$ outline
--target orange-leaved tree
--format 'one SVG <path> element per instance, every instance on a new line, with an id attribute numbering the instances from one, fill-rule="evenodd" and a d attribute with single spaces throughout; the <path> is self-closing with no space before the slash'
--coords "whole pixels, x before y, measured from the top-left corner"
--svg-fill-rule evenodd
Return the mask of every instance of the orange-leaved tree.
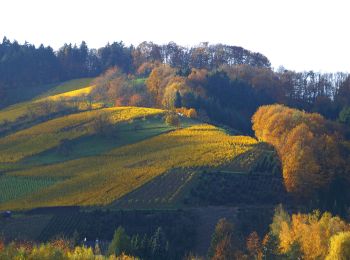
<path id="1" fill-rule="evenodd" d="M 331 182 L 335 175 L 341 173 L 344 165 L 344 161 L 340 154 L 338 142 L 338 136 L 331 128 L 329 124 L 321 115 L 314 113 L 308 113 L 296 109 L 292 109 L 282 105 L 270 105 L 260 107 L 253 116 L 252 121 L 256 137 L 260 140 L 272 144 L 278 153 L 282 163 L 283 177 L 287 191 L 292 192 L 301 197 L 307 197 L 318 189 L 323 187 Z"/>

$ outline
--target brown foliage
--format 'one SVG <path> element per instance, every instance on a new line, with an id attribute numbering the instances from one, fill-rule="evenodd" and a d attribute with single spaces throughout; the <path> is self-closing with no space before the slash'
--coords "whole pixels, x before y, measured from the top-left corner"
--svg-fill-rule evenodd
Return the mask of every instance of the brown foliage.
<path id="1" fill-rule="evenodd" d="M 232 66 L 224 65 L 222 68 L 229 76 L 232 80 L 238 79 L 243 80 L 251 84 L 253 88 L 263 93 L 265 93 L 275 101 L 281 102 L 281 103 L 285 101 L 286 91 L 281 85 L 280 79 L 276 75 L 271 69 L 262 67 L 252 66 L 245 64 L 238 65 Z"/>
<path id="2" fill-rule="evenodd" d="M 274 145 L 280 157 L 282 164 L 284 180 L 287 190 L 301 196 L 308 196 L 315 190 L 329 183 L 335 175 L 341 173 L 344 165 L 344 161 L 341 157 L 338 145 L 339 141 L 337 135 L 326 120 L 321 115 L 313 113 L 307 113 L 280 105 L 261 106 L 252 118 L 253 128 L 258 139 Z"/>
<path id="3" fill-rule="evenodd" d="M 178 115 L 172 113 L 165 115 L 165 123 L 170 126 L 177 127 L 177 128 L 180 127 L 180 120 L 178 116 Z"/>
<path id="4" fill-rule="evenodd" d="M 129 100 L 129 104 L 127 105 L 132 106 L 138 106 L 142 105 L 143 100 L 142 99 L 141 95 L 139 94 L 135 94 L 131 96 Z"/>
<path id="5" fill-rule="evenodd" d="M 136 72 L 137 75 L 145 76 L 149 75 L 154 68 L 160 66 L 161 63 L 159 62 L 143 62 L 138 68 Z"/>
<path id="6" fill-rule="evenodd" d="M 188 109 L 183 107 L 182 108 L 178 108 L 177 107 L 176 112 L 181 114 L 186 117 L 194 119 L 198 117 L 197 111 L 193 108 Z"/>
<path id="7" fill-rule="evenodd" d="M 279 248 L 282 253 L 286 253 L 292 249 L 293 245 L 298 244 L 304 256 L 304 259 L 324 259 L 328 252 L 329 248 L 329 242 L 332 236 L 345 231 L 349 231 L 350 227 L 349 225 L 338 217 L 334 217 L 329 213 L 325 212 L 322 216 L 317 210 L 311 214 L 293 214 L 290 223 L 283 221 L 281 227 L 279 234 Z"/>
<path id="8" fill-rule="evenodd" d="M 217 244 L 215 251 L 215 253 L 212 259 L 215 260 L 229 260 L 234 259 L 234 252 L 231 241 L 231 236 L 229 235 L 225 235 L 223 239 Z"/>
<path id="9" fill-rule="evenodd" d="M 54 247 L 66 252 L 69 251 L 72 247 L 72 246 L 69 240 L 68 240 L 64 238 L 56 238 L 51 241 L 50 240 L 50 244 Z"/>
<path id="10" fill-rule="evenodd" d="M 261 259 L 261 247 L 262 247 L 260 239 L 257 233 L 257 232 L 254 231 L 247 237 L 246 246 L 249 253 L 252 257 L 259 259 Z"/>
<path id="11" fill-rule="evenodd" d="M 175 75 L 176 70 L 172 68 L 168 65 L 161 65 L 161 66 L 154 68 L 146 81 L 146 85 L 148 90 L 151 94 L 154 100 L 156 105 L 161 108 L 162 103 L 162 99 L 164 92 L 165 88 L 168 84 L 170 81 Z"/>

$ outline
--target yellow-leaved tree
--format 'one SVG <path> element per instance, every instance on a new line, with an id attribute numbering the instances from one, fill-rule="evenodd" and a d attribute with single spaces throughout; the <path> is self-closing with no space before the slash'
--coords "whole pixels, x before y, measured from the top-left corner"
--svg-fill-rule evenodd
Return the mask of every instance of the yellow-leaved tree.
<path id="1" fill-rule="evenodd" d="M 283 105 L 269 105 L 260 107 L 252 117 L 253 129 L 257 138 L 273 145 L 277 151 L 282 163 L 283 177 L 287 191 L 291 192 L 300 197 L 308 197 L 315 191 L 330 183 L 336 174 L 342 174 L 345 163 L 340 154 L 338 136 L 333 130 L 325 119 L 320 114 L 311 113 L 289 108 Z"/>
<path id="2" fill-rule="evenodd" d="M 280 252 L 284 254 L 290 254 L 291 251 L 295 250 L 296 246 L 298 247 L 303 258 L 307 260 L 316 259 L 325 259 L 326 256 L 340 255 L 340 252 L 346 254 L 346 250 L 341 248 L 348 246 L 349 251 L 349 236 L 345 237 L 336 237 L 344 232 L 348 233 L 350 229 L 350 225 L 338 217 L 334 216 L 327 212 L 321 215 L 318 210 L 314 212 L 310 214 L 293 214 L 290 221 L 288 220 L 283 220 L 279 223 L 278 236 Z M 350 259 L 348 258 L 327 258 L 330 259 Z"/>
<path id="3" fill-rule="evenodd" d="M 345 260 L 350 259 L 350 233 L 349 231 L 347 232 L 341 232 L 331 237 L 330 243 L 329 252 L 326 258 L 326 260 Z"/>

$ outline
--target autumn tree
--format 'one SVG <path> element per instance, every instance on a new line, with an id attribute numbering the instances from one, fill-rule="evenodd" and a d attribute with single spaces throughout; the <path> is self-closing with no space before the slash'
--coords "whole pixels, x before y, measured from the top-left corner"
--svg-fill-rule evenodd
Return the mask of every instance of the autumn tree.
<path id="1" fill-rule="evenodd" d="M 231 236 L 227 235 L 226 235 L 219 241 L 215 248 L 215 253 L 211 259 L 214 260 L 230 260 L 235 258 L 233 247 L 231 241 Z"/>
<path id="2" fill-rule="evenodd" d="M 136 75 L 144 77 L 150 76 L 149 75 L 153 69 L 161 65 L 161 63 L 159 62 L 144 62 L 138 67 L 136 71 Z"/>
<path id="3" fill-rule="evenodd" d="M 262 246 L 261 253 L 262 259 L 271 260 L 279 259 L 278 241 L 278 237 L 277 237 L 270 231 L 269 233 L 265 235 L 264 239 L 262 241 Z"/>
<path id="4" fill-rule="evenodd" d="M 104 73 L 95 79 L 93 83 L 95 86 L 89 96 L 97 101 L 114 104 L 116 106 L 150 106 L 150 96 L 143 82 L 139 83 L 131 76 L 125 74 L 118 67 L 113 67 L 108 70 Z"/>
<path id="5" fill-rule="evenodd" d="M 182 99 L 181 95 L 182 93 L 186 93 L 188 91 L 188 87 L 186 85 L 185 80 L 183 77 L 175 76 L 170 80 L 165 88 L 162 99 L 162 104 L 165 108 L 172 109 L 176 108 L 181 107 L 182 103 Z"/>
<path id="6" fill-rule="evenodd" d="M 177 128 L 180 127 L 180 119 L 178 115 L 173 113 L 170 113 L 165 116 L 165 123 L 170 126 L 177 127 Z"/>
<path id="7" fill-rule="evenodd" d="M 346 232 L 341 232 L 331 237 L 330 241 L 329 252 L 326 258 L 324 259 L 329 260 L 343 260 L 350 259 L 350 232 L 348 231 Z"/>
<path id="8" fill-rule="evenodd" d="M 132 52 L 133 64 L 136 69 L 140 68 L 141 65 L 150 62 L 161 62 L 162 60 L 162 54 L 161 47 L 158 45 L 151 42 L 143 41 L 145 42 L 140 43 Z"/>
<path id="9" fill-rule="evenodd" d="M 260 239 L 258 234 L 254 231 L 247 237 L 246 246 L 247 249 L 251 257 L 256 260 L 261 259 L 262 253 L 261 248 L 262 250 L 262 247 Z"/>
<path id="10" fill-rule="evenodd" d="M 338 143 L 338 135 L 321 115 L 313 113 L 308 113 L 280 105 L 261 106 L 252 118 L 253 128 L 258 139 L 272 144 L 276 149 L 281 160 L 284 181 L 287 191 L 291 192 L 300 197 L 308 197 L 321 188 L 329 185 L 334 178 L 344 172 L 344 161 L 340 154 Z"/>
<path id="11" fill-rule="evenodd" d="M 115 136 L 116 135 L 116 131 L 109 115 L 104 113 L 94 118 L 91 124 L 92 129 L 94 133 L 100 136 L 107 137 Z"/>
<path id="12" fill-rule="evenodd" d="M 232 249 L 233 229 L 233 225 L 229 221 L 224 218 L 221 218 L 216 225 L 214 232 L 212 236 L 210 247 L 208 253 L 208 255 L 210 258 L 217 254 L 218 254 L 217 257 L 225 255 L 231 254 Z M 219 259 L 226 259 L 224 258 L 216 258 Z"/>
<path id="13" fill-rule="evenodd" d="M 186 48 L 180 46 L 173 42 L 170 42 L 162 47 L 163 50 L 165 62 L 173 67 L 180 68 L 184 68 L 188 66 L 188 57 Z"/>
<path id="14" fill-rule="evenodd" d="M 175 75 L 176 70 L 172 68 L 168 65 L 161 65 L 161 66 L 154 68 L 146 81 L 146 85 L 148 90 L 151 94 L 153 98 L 155 105 L 156 106 L 161 107 L 162 103 L 162 100 L 165 89 L 169 82 Z"/>
<path id="15" fill-rule="evenodd" d="M 310 214 L 293 214 L 290 223 L 284 222 L 281 223 L 281 229 L 279 235 L 279 248 L 281 253 L 287 254 L 291 254 L 291 251 L 300 250 L 299 254 L 303 255 L 303 259 L 324 259 L 329 251 L 329 242 L 334 235 L 350 230 L 350 226 L 338 217 L 334 217 L 329 213 L 325 213 L 321 215 L 317 210 Z"/>

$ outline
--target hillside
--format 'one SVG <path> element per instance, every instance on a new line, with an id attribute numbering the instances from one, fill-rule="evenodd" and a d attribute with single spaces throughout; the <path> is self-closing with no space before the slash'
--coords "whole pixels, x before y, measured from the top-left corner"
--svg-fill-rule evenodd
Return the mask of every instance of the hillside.
<path id="1" fill-rule="evenodd" d="M 278 160 L 274 150 L 269 146 L 249 136 L 238 135 L 236 130 L 217 126 L 184 116 L 179 116 L 180 122 L 178 126 L 166 124 L 165 118 L 169 111 L 164 109 L 127 106 L 111 107 L 99 101 L 89 100 L 88 96 L 94 88 L 89 78 L 67 82 L 40 93 L 28 101 L 13 105 L 0 111 L 0 177 L 0 210 L 13 210 L 14 218 L 0 222 L 0 232 L 10 239 L 23 238 L 31 240 L 47 241 L 59 234 L 71 237 L 77 229 L 81 234 L 109 239 L 111 232 L 100 233 L 112 224 L 114 230 L 120 225 L 126 226 L 132 232 L 154 232 L 136 224 L 141 221 L 154 228 L 149 222 L 149 215 L 158 218 L 166 229 L 170 219 L 183 218 L 175 224 L 186 232 L 192 230 L 185 245 L 204 255 L 212 230 L 220 216 L 229 216 L 238 223 L 244 221 L 246 214 L 237 214 L 244 208 L 253 213 L 256 206 L 270 211 L 274 204 L 287 199 L 279 171 Z M 197 227 L 193 221 L 194 215 L 199 221 L 208 223 L 208 228 Z M 268 213 L 256 227 L 259 228 L 270 220 Z M 32 109 L 42 114 L 38 117 L 27 116 Z M 102 221 L 99 230 L 94 227 L 92 219 Z M 129 217 L 122 215 L 123 210 L 130 210 Z M 180 237 L 177 230 L 168 230 L 169 234 L 175 233 Z M 55 104 L 64 106 L 63 110 L 56 109 Z M 245 235 L 248 231 L 243 228 L 241 232 Z M 45 110 L 46 103 L 51 109 Z M 116 220 L 109 221 L 115 215 Z M 131 215 L 135 222 L 130 222 Z M 145 79 L 135 79 L 141 82 Z"/>
<path id="2" fill-rule="evenodd" d="M 90 84 L 92 80 L 90 77 L 85 79 L 78 79 L 58 84 L 52 84 L 48 86 L 42 86 L 37 88 L 40 89 L 36 92 L 31 89 L 31 93 L 27 95 L 23 95 L 23 93 L 18 94 L 18 96 L 22 96 L 23 99 L 26 99 L 26 101 L 19 103 L 17 103 L 0 110 L 0 122 L 6 121 L 11 122 L 24 116 L 28 111 L 32 107 L 37 103 L 46 99 L 51 99 L 55 97 L 64 96 L 73 96 L 73 94 L 80 94 L 83 92 L 85 95 L 88 91 L 87 90 L 91 88 Z"/>
<path id="3" fill-rule="evenodd" d="M 256 144 L 255 140 L 248 137 L 230 137 L 215 127 L 208 125 L 199 125 L 177 130 L 144 140 L 140 142 L 111 150 L 105 153 L 60 163 L 36 166 L 6 173 L 2 178 L 17 178 L 22 179 L 27 178 L 28 182 L 22 184 L 29 185 L 37 180 L 48 179 L 56 183 L 33 193 L 25 198 L 7 201 L 2 204 L 2 209 L 29 208 L 44 206 L 73 205 L 94 205 L 107 204 L 131 191 L 157 176 L 173 168 L 206 167 L 213 167 L 221 165 L 252 148 Z M 41 152 L 36 146 L 27 153 L 30 155 Z M 8 150 L 5 154 L 17 154 Z M 8 157 L 4 156 L 3 161 L 8 161 Z M 15 158 L 22 158 L 23 153 Z M 9 157 L 12 161 L 14 157 Z M 55 143 L 51 140 L 50 144 Z"/>
<path id="4" fill-rule="evenodd" d="M 106 205 L 118 200 L 115 206 L 124 207 L 118 199 L 127 200 L 127 205 L 134 207 L 157 204 L 161 202 L 165 205 L 177 205 L 184 200 L 194 183 L 201 183 L 197 176 L 204 169 L 228 170 L 228 174 L 241 174 L 249 171 L 264 150 L 259 148 L 255 139 L 243 136 L 231 136 L 220 128 L 183 117 L 179 129 L 165 124 L 163 117 L 167 111 L 158 109 L 131 107 L 122 107 L 100 108 L 96 107 L 91 109 L 62 115 L 42 122 L 28 123 L 29 127 L 8 133 L 0 139 L 0 162 L 2 191 L 0 201 L 0 209 L 26 209 L 49 206 L 94 205 Z M 2 120 L 17 120 L 28 107 L 42 100 L 54 100 L 63 99 L 67 102 L 76 102 L 71 98 L 88 94 L 92 87 L 83 85 L 89 80 L 75 80 L 56 87 L 27 102 L 12 106 L 1 111 Z M 149 185 L 158 187 L 159 194 L 145 196 Z M 103 123 L 111 130 L 106 134 L 98 125 Z"/>
<path id="5" fill-rule="evenodd" d="M 206 260 L 296 259 L 315 260 L 350 259 L 350 75 L 346 61 L 346 41 L 338 39 L 344 36 L 345 14 L 339 4 L 297 5 L 293 2 L 277 5 L 251 1 L 245 6 L 237 1 L 207 5 L 187 2 L 183 4 L 116 3 L 83 5 L 75 2 L 69 5 L 35 3 L 29 0 L 19 4 L 12 0 L 2 4 L 3 38 L 0 44 L 0 259 L 31 259 Z M 185 17 L 168 19 L 169 8 Z M 51 14 L 55 6 L 55 12 L 64 14 L 62 20 Z M 236 38 L 232 40 L 232 26 L 236 24 Z M 245 10 L 229 16 L 231 10 Z M 340 19 L 325 19 L 331 14 Z M 280 22 L 275 26 L 270 26 L 272 20 Z M 316 33 L 310 35 L 308 28 L 313 28 Z M 200 20 L 200 27 L 190 26 Z M 134 17 L 135 10 L 143 10 Z M 87 13 L 95 19 L 86 19 Z"/>

